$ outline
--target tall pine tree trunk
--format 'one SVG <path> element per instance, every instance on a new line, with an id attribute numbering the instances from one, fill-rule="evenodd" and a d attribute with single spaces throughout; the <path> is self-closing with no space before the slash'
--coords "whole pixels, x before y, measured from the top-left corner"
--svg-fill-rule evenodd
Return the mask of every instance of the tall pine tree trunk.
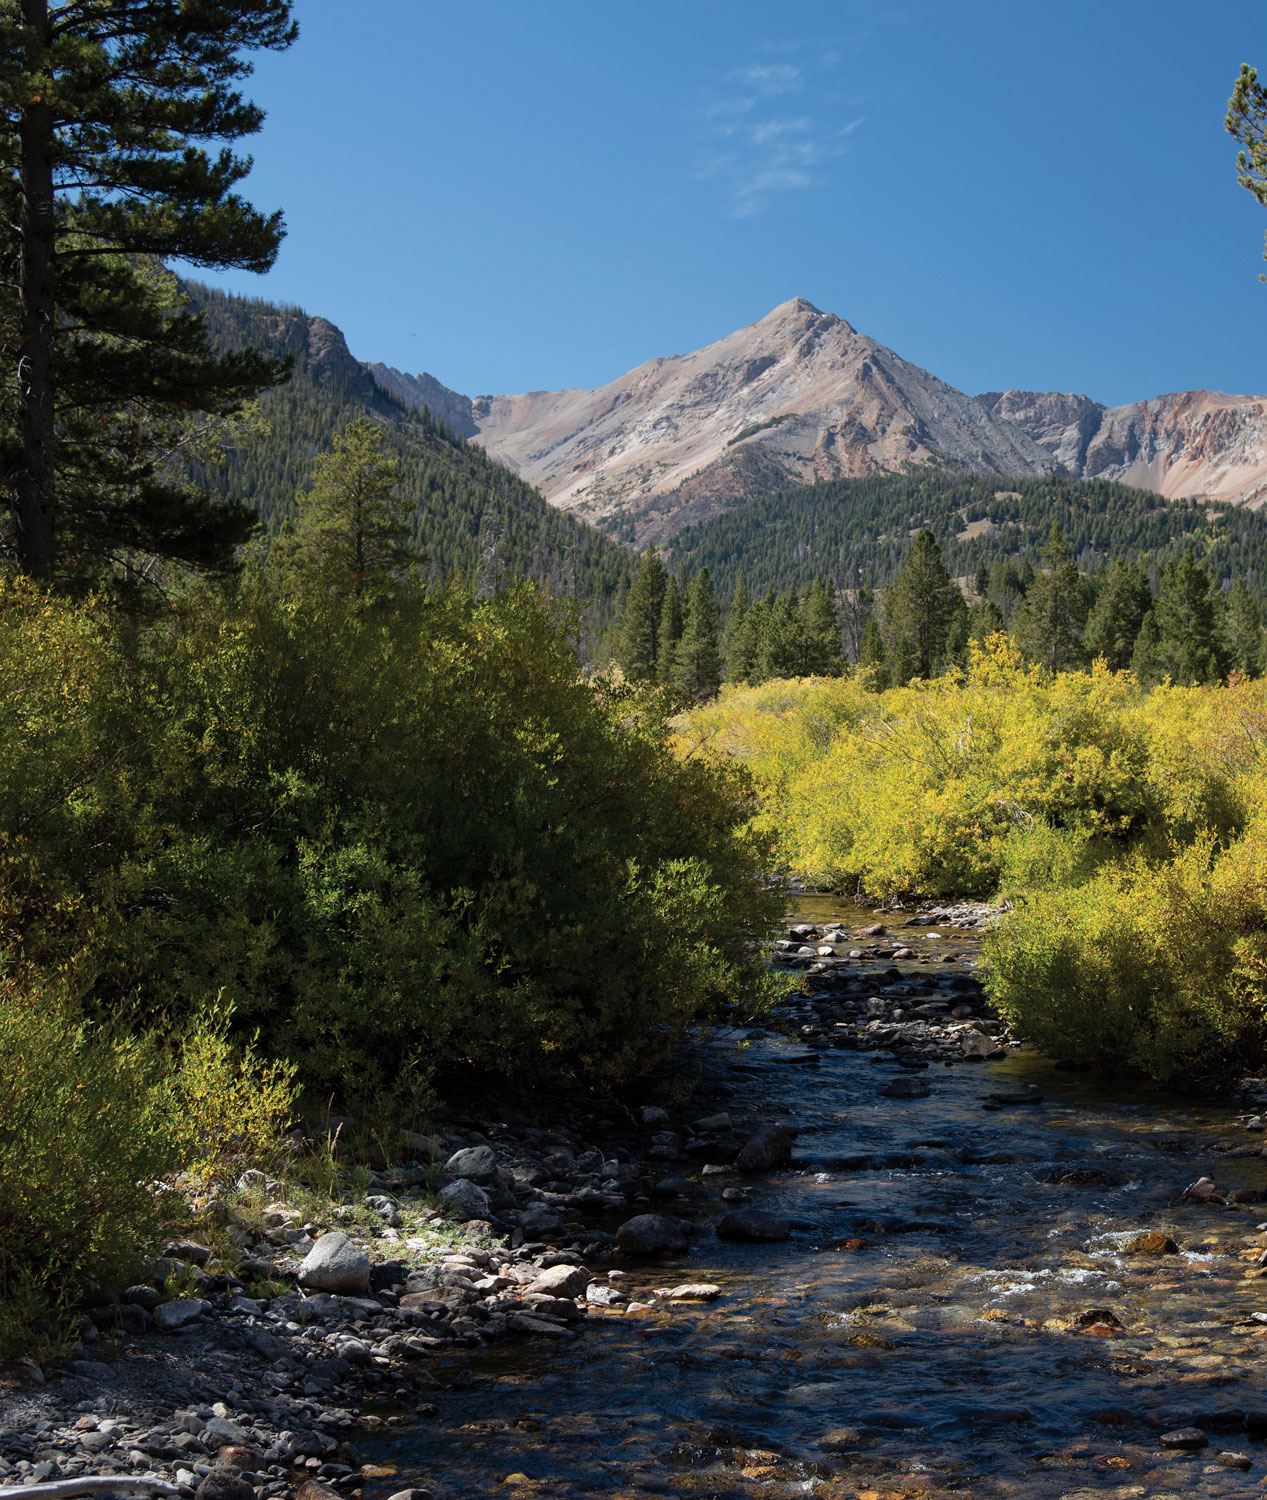
<path id="1" fill-rule="evenodd" d="M 53 113 L 49 88 L 24 101 L 20 122 L 20 341 L 18 375 L 18 421 L 21 458 L 16 487 L 16 539 L 19 568 L 40 578 L 51 572 L 55 489 L 55 416 L 53 370 L 55 307 L 53 280 L 55 220 L 53 174 Z M 47 73 L 46 50 L 52 38 L 48 0 L 21 0 L 27 39 L 27 74 L 32 80 Z"/>

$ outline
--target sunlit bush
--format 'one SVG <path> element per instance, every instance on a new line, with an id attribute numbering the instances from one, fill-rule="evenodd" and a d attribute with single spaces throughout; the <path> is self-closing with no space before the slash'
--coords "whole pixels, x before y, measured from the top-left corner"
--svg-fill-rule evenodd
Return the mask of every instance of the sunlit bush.
<path id="1" fill-rule="evenodd" d="M 1071 879 L 1139 848 L 1163 858 L 1174 842 L 1187 843 L 1209 829 L 1223 836 L 1242 826 L 1251 803 L 1263 725 L 1263 688 L 1249 682 L 1230 689 L 1157 689 L 1146 695 L 1130 677 L 1097 667 L 1090 672 L 1054 674 L 1023 662 L 1004 637 L 976 650 L 968 671 L 878 694 L 856 681 L 768 683 L 756 690 L 732 690 L 684 720 L 683 736 L 736 755 L 754 770 L 764 794 L 758 825 L 773 831 L 790 866 L 809 878 L 882 896 L 893 892 L 987 897 L 1004 881 L 1013 892 L 1023 886 L 1027 859 L 1035 879 L 1050 884 L 1034 840 L 1056 836 Z"/>
<path id="2" fill-rule="evenodd" d="M 481 603 L 456 587 L 365 609 L 285 594 L 265 575 L 233 601 L 194 601 L 131 640 L 87 606 L 50 602 L 22 584 L 0 584 L 0 694 L 23 712 L 0 730 L 0 951 L 59 976 L 93 1017 L 127 1014 L 137 1029 L 184 1030 L 204 996 L 222 992 L 269 1056 L 295 1060 L 310 1091 L 352 1098 L 402 1091 L 423 1102 L 456 1074 L 610 1081 L 656 1060 L 695 1016 L 765 983 L 756 945 L 780 913 L 766 838 L 747 827 L 753 793 L 744 768 L 705 757 L 678 757 L 658 698 L 579 675 L 563 622 L 526 586 Z"/>
<path id="3" fill-rule="evenodd" d="M 1135 1069 L 1169 1084 L 1197 1084 L 1262 1063 L 1267 1052 L 1267 826 L 1257 817 L 1245 834 L 1222 853 L 1213 839 L 1198 840 L 1161 865 L 1138 856 L 1085 882 L 1032 893 L 989 938 L 990 986 L 1000 1007 L 1023 1037 L 1054 1056 L 1081 1056 L 1114 1067 Z"/>

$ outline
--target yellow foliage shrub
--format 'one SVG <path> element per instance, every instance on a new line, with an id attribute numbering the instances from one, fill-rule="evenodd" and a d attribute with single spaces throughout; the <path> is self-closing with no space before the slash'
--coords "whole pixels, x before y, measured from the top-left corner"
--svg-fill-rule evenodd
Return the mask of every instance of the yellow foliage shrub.
<path id="1" fill-rule="evenodd" d="M 1223 836 L 1243 825 L 1252 801 L 1265 715 L 1263 685 L 1142 691 L 1132 677 L 1097 666 L 1088 672 L 1054 674 L 1024 661 L 1006 638 L 998 636 L 974 651 L 969 669 L 882 693 L 855 679 L 768 683 L 757 689 L 729 689 L 715 702 L 686 716 L 680 726 L 684 741 L 740 757 L 754 771 L 764 792 L 757 824 L 776 833 L 782 854 L 795 871 L 815 881 L 881 896 L 892 893 L 987 896 L 1026 867 L 1023 852 L 1007 851 L 1018 842 L 1035 852 L 1035 830 L 1049 828 L 1062 834 L 1065 859 L 1082 870 L 1140 847 L 1160 858 L 1175 840 L 1185 844 L 1208 828 Z"/>

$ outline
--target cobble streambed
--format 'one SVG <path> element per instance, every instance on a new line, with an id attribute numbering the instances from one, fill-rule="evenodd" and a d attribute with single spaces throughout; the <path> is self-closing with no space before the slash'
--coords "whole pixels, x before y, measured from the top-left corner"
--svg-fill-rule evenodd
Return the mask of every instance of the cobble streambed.
<path id="1" fill-rule="evenodd" d="M 1242 1112 L 1108 1084 L 1007 1046 L 981 1007 L 973 1062 L 971 983 L 980 932 L 930 924 L 856 936 L 885 919 L 820 902 L 797 914 L 815 933 L 787 951 L 790 1001 L 783 1033 L 719 1034 L 708 1042 L 700 1097 L 681 1106 L 683 1119 L 720 1107 L 796 1127 L 792 1161 L 761 1176 L 692 1156 L 664 1165 L 693 1195 L 656 1209 L 697 1225 L 686 1254 L 655 1259 L 616 1257 L 593 1269 L 623 1302 L 592 1301 L 579 1337 L 504 1343 L 433 1359 L 429 1415 L 372 1441 L 372 1458 L 393 1473 L 366 1484 L 366 1498 L 417 1484 L 439 1495 L 696 1496 L 1236 1496 L 1258 1493 L 1267 1473 L 1267 1292 L 1258 1263 L 1267 1244 L 1267 1169 L 1257 1125 Z M 790 1239 L 761 1245 L 720 1240 L 714 1227 L 739 1200 L 791 1224 Z M 656 1293 L 689 1281 L 721 1289 L 714 1301 L 669 1301 Z"/>

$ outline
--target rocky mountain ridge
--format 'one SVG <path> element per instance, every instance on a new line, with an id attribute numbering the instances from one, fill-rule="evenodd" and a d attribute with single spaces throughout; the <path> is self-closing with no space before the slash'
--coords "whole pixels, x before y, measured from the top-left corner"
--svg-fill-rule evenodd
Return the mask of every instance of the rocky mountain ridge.
<path id="1" fill-rule="evenodd" d="M 364 368 L 406 405 L 425 406 L 540 489 L 551 502 L 638 541 L 661 540 L 756 493 L 793 483 L 942 464 L 959 471 L 1014 477 L 1105 477 L 1176 498 L 1204 498 L 1260 507 L 1267 503 L 1267 397 L 1191 391 L 1110 408 L 1083 395 L 1010 391 L 968 396 L 802 298 L 794 298 L 752 324 L 698 351 L 648 361 L 599 389 L 466 398 L 427 374 L 410 376 L 380 364 Z"/>

